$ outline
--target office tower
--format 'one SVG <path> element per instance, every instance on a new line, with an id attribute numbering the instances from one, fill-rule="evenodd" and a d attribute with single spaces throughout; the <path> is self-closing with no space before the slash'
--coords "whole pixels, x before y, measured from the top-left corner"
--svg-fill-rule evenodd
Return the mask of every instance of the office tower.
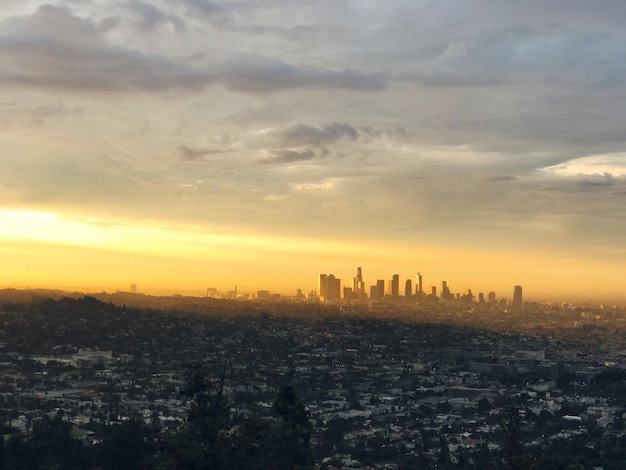
<path id="1" fill-rule="evenodd" d="M 416 295 L 421 298 L 423 295 L 423 291 L 422 276 L 420 272 L 418 272 L 416 282 L 417 282 L 416 289 Z"/>
<path id="2" fill-rule="evenodd" d="M 522 294 L 522 286 L 516 285 L 514 288 L 513 299 L 512 306 L 515 307 L 522 307 L 523 303 Z"/>
<path id="3" fill-rule="evenodd" d="M 398 274 L 394 274 L 390 282 L 390 294 L 392 299 L 397 299 L 399 296 L 399 276 Z"/>
<path id="4" fill-rule="evenodd" d="M 330 273 L 327 277 L 326 296 L 326 300 L 339 300 L 341 297 L 341 279 L 335 277 Z"/>
<path id="5" fill-rule="evenodd" d="M 332 274 L 319 274 L 318 287 L 319 297 L 321 301 L 338 300 L 341 298 L 341 280 L 337 278 Z"/>
<path id="6" fill-rule="evenodd" d="M 433 298 L 437 298 L 437 290 L 436 286 L 431 286 L 431 295 Z"/>
<path id="7" fill-rule="evenodd" d="M 382 301 L 385 295 L 385 284 L 384 280 L 377 280 L 375 285 L 370 286 L 370 294 L 369 298 L 373 301 Z"/>
<path id="8" fill-rule="evenodd" d="M 378 301 L 382 299 L 382 297 L 379 293 L 378 290 L 377 285 L 371 285 L 370 288 L 369 299 L 372 301 Z"/>
<path id="9" fill-rule="evenodd" d="M 363 281 L 362 272 L 361 267 L 357 267 L 357 275 L 353 279 L 353 285 L 352 289 L 358 299 L 365 299 L 365 285 Z"/>
<path id="10" fill-rule="evenodd" d="M 407 300 L 412 298 L 412 283 L 410 279 L 407 279 L 405 283 L 405 291 L 404 295 Z"/>
<path id="11" fill-rule="evenodd" d="M 479 293 L 479 298 L 478 302 L 480 303 L 484 303 L 485 301 L 484 295 L 483 293 Z"/>
<path id="12" fill-rule="evenodd" d="M 442 287 L 441 298 L 444 299 L 449 299 L 453 298 L 453 297 L 450 292 L 448 285 L 447 286 L 447 281 L 442 281 Z"/>
<path id="13" fill-rule="evenodd" d="M 385 295 L 385 281 L 383 280 L 377 280 L 376 285 L 377 292 L 378 296 L 377 300 L 382 301 Z"/>
<path id="14" fill-rule="evenodd" d="M 325 274 L 320 274 L 318 280 L 318 293 L 319 297 L 322 301 L 326 300 L 327 294 L 327 277 L 329 277 Z"/>
<path id="15" fill-rule="evenodd" d="M 352 287 L 343 286 L 343 299 L 346 300 L 351 300 L 349 301 L 357 300 L 357 294 L 353 289 Z"/>
<path id="16" fill-rule="evenodd" d="M 488 302 L 491 303 L 495 303 L 496 301 L 496 294 L 494 291 L 490 291 L 488 294 Z"/>

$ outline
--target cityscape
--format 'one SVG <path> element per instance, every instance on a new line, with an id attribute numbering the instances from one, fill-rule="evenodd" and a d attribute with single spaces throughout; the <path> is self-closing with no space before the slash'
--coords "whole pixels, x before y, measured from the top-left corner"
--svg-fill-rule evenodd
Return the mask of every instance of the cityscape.
<path id="1" fill-rule="evenodd" d="M 507 297 L 498 298 L 495 291 L 489 291 L 486 295 L 482 291 L 475 296 L 470 288 L 461 293 L 453 293 L 445 280 L 441 282 L 440 295 L 435 285 L 425 290 L 422 275 L 419 271 L 413 280 L 409 278 L 401 285 L 400 274 L 393 274 L 390 280 L 379 279 L 373 284 L 367 287 L 363 277 L 362 267 L 358 267 L 356 274 L 349 283 L 342 284 L 342 280 L 333 274 L 319 274 L 317 281 L 317 290 L 311 290 L 306 293 L 301 289 L 297 289 L 294 295 L 288 296 L 261 289 L 252 294 L 240 292 L 235 285 L 233 290 L 221 291 L 216 288 L 207 288 L 205 296 L 217 299 L 238 299 L 279 300 L 285 298 L 289 298 L 300 301 L 305 300 L 309 301 L 336 302 L 340 301 L 349 302 L 416 302 L 450 301 L 455 300 L 467 303 L 499 303 L 507 305 Z M 519 309 L 523 304 L 523 288 L 519 284 L 512 287 L 511 305 Z M 138 290 L 137 284 L 131 284 L 129 292 L 136 294 Z"/>
<path id="2" fill-rule="evenodd" d="M 178 468 L 189 459 L 198 462 L 194 468 L 278 468 L 305 468 L 325 470 L 445 468 L 484 469 L 587 468 L 620 469 L 626 464 L 626 335 L 626 308 L 524 303 L 523 310 L 503 301 L 470 302 L 454 295 L 454 301 L 409 302 L 388 300 L 369 302 L 253 298 L 161 297 L 129 292 L 85 294 L 60 291 L 0 289 L 0 426 L 4 439 L 0 460 L 5 469 L 42 468 L 41 461 L 63 469 Z M 300 409 L 297 427 L 283 428 L 285 410 Z M 289 453 L 275 439 L 288 439 L 292 432 L 301 438 L 289 441 Z M 229 401 L 218 422 L 214 416 L 221 399 Z M 218 434 L 203 434 L 197 426 L 218 426 Z M 290 408 L 279 408 L 280 397 L 289 397 Z M 215 451 L 201 443 L 220 442 Z M 513 292 L 522 301 L 518 285 Z"/>
<path id="3" fill-rule="evenodd" d="M 363 301 L 368 300 L 378 302 L 385 300 L 394 301 L 406 301 L 458 300 L 470 303 L 474 302 L 483 303 L 487 302 L 494 303 L 498 300 L 494 291 L 488 292 L 487 297 L 482 292 L 475 296 L 471 289 L 467 289 L 463 294 L 451 292 L 450 288 L 445 280 L 441 282 L 440 296 L 437 295 L 437 286 L 431 286 L 428 292 L 424 290 L 423 277 L 421 273 L 417 273 L 414 280 L 406 279 L 401 289 L 400 275 L 394 274 L 390 280 L 376 280 L 375 284 L 371 285 L 368 292 L 363 277 L 362 268 L 358 267 L 357 272 L 350 285 L 344 285 L 342 290 L 341 279 L 337 278 L 332 274 L 320 274 L 318 280 L 318 287 L 317 292 L 310 292 L 312 297 L 316 296 L 322 301 L 335 301 L 343 299 L 345 301 Z M 521 307 L 523 303 L 522 286 L 516 285 L 513 289 L 512 306 Z M 502 301 L 506 304 L 506 297 Z"/>
<path id="4" fill-rule="evenodd" d="M 0 470 L 621 470 L 626 468 L 626 76 L 626 2 L 457 0 L 317 1 L 263 0 L 31 0 L 2 2 L 0 16 Z"/>
<path id="5" fill-rule="evenodd" d="M 441 300 L 448 301 L 455 300 L 468 303 L 476 302 L 482 304 L 486 302 L 493 303 L 499 302 L 506 305 L 507 301 L 506 297 L 497 298 L 495 291 L 489 291 L 486 296 L 481 292 L 474 296 L 471 289 L 466 289 L 464 293 L 453 293 L 445 280 L 441 282 L 441 289 L 439 296 L 437 286 L 432 286 L 425 291 L 422 273 L 417 273 L 414 280 L 408 278 L 401 286 L 400 275 L 394 274 L 390 280 L 379 279 L 367 288 L 363 275 L 362 268 L 358 266 L 356 274 L 351 282 L 342 284 L 342 280 L 333 274 L 318 274 L 317 290 L 312 290 L 305 294 L 302 289 L 298 289 L 294 296 L 286 296 L 298 300 L 333 302 L 341 301 L 348 302 L 397 302 L 401 301 L 405 302 L 420 301 L 424 302 Z M 217 298 L 246 299 L 253 298 L 261 300 L 281 299 L 285 296 L 262 289 L 253 294 L 240 293 L 235 286 L 233 290 L 222 292 L 215 288 L 207 288 L 206 297 Z M 517 308 L 523 307 L 523 291 L 522 286 L 517 285 L 513 287 L 511 305 Z M 137 284 L 131 284 L 130 293 L 137 293 Z"/>

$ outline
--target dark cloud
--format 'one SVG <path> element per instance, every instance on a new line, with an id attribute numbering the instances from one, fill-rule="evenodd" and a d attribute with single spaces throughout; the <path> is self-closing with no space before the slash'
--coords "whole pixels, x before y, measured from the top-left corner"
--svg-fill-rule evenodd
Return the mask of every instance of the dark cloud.
<path id="1" fill-rule="evenodd" d="M 171 13 L 167 13 L 150 4 L 136 0 L 132 0 L 128 5 L 131 11 L 136 14 L 141 18 L 141 27 L 148 30 L 156 27 L 162 24 L 172 24 L 177 32 L 185 32 L 187 29 L 185 22 L 178 16 Z"/>
<path id="2" fill-rule="evenodd" d="M 63 89 L 120 91 L 141 89 L 154 90 L 175 87 L 197 87 L 205 84 L 212 79 L 205 73 L 191 70 L 165 58 L 147 55 L 138 50 L 132 50 L 110 45 L 103 39 L 102 30 L 113 26 L 99 24 L 74 15 L 68 8 L 44 5 L 31 16 L 7 20 L 0 35 L 0 58 L 4 66 L 0 69 L 0 81 L 6 84 Z"/>
<path id="3" fill-rule="evenodd" d="M 282 144 L 286 146 L 301 146 L 306 145 L 310 146 L 321 147 L 330 143 L 343 139 L 354 141 L 358 139 L 359 133 L 355 128 L 348 124 L 334 122 L 323 127 L 318 127 L 302 124 L 295 125 L 283 131 L 280 137 Z"/>
<path id="4" fill-rule="evenodd" d="M 274 156 L 270 158 L 259 161 L 259 163 L 264 164 L 268 164 L 291 163 L 301 161 L 311 160 L 316 157 L 316 153 L 312 150 L 308 149 L 301 151 L 292 150 L 284 149 L 280 150 L 273 151 Z"/>
<path id="5" fill-rule="evenodd" d="M 206 156 L 212 154 L 223 153 L 223 151 L 214 149 L 197 149 L 191 148 L 185 145 L 181 145 L 178 150 L 179 161 L 197 161 L 202 159 Z"/>
<path id="6" fill-rule="evenodd" d="M 155 91 L 174 88 L 195 89 L 217 83 L 233 91 L 252 93 L 265 93 L 307 87 L 374 90 L 384 87 L 386 79 L 378 75 L 368 75 L 352 69 L 333 71 L 325 68 L 291 64 L 283 61 L 252 54 L 242 55 L 232 60 L 200 65 L 187 60 L 173 59 L 111 44 L 103 34 L 118 24 L 118 20 L 113 17 L 97 22 L 75 15 L 69 8 L 43 5 L 33 15 L 8 19 L 0 27 L 0 62 L 0 83 L 44 88 L 98 91 Z M 165 13 L 146 3 L 135 1 L 128 6 L 141 17 L 142 28 L 150 29 L 165 22 L 172 22 L 177 30 L 184 30 L 184 22 L 174 15 Z"/>
<path id="7" fill-rule="evenodd" d="M 501 181 L 499 182 L 516 181 L 517 179 L 518 178 L 511 176 L 504 175 L 502 176 L 495 176 L 487 178 L 487 181 L 492 181 L 496 182 Z"/>
<path id="8" fill-rule="evenodd" d="M 220 7 L 215 3 L 208 0 L 182 0 L 182 3 L 186 5 L 195 13 L 204 16 L 212 15 L 217 12 L 220 11 Z"/>
<path id="9" fill-rule="evenodd" d="M 366 74 L 353 69 L 346 69 L 334 71 L 325 68 L 306 65 L 295 65 L 282 61 L 254 54 L 249 54 L 229 63 L 225 64 L 224 73 L 220 80 L 224 85 L 233 90 L 238 91 L 256 93 L 272 92 L 287 89 L 310 87 L 338 89 L 373 90 L 379 90 L 385 87 L 387 78 L 382 74 Z"/>

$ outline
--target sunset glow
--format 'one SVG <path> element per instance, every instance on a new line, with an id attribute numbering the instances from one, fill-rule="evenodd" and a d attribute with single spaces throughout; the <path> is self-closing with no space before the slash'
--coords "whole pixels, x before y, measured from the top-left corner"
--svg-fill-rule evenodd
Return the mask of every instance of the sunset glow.
<path id="1" fill-rule="evenodd" d="M 578 2 L 557 3 L 540 11 L 529 5 L 479 1 L 490 13 L 477 18 L 475 2 L 455 2 L 454 7 L 417 1 L 320 3 L 256 2 L 63 2 L 49 4 L 35 0 L 4 8 L 0 15 L 0 147 L 2 151 L 0 176 L 0 287 L 47 287 L 92 290 L 124 290 L 137 283 L 140 292 L 178 292 L 202 294 L 210 287 L 251 292 L 264 288 L 284 294 L 315 290 L 318 273 L 333 273 L 348 283 L 361 266 L 367 286 L 398 273 L 404 281 L 421 272 L 429 288 L 447 280 L 455 292 L 495 292 L 511 298 L 513 285 L 523 285 L 525 298 L 540 300 L 590 299 L 626 302 L 623 268 L 626 264 L 626 162 L 624 57 L 622 12 Z"/>

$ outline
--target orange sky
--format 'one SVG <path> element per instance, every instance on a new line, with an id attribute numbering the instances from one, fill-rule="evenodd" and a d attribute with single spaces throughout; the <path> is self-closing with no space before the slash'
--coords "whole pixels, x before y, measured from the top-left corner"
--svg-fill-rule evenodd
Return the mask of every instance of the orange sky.
<path id="1" fill-rule="evenodd" d="M 551 2 L 539 9 L 527 2 L 458 1 L 318 2 L 223 2 L 169 1 L 139 2 L 30 0 L 2 5 L 0 22 L 0 288 L 26 286 L 116 290 L 135 284 L 144 292 L 183 290 L 200 293 L 211 287 L 249 291 L 264 289 L 285 293 L 315 289 L 318 272 L 330 273 L 349 281 L 362 266 L 366 284 L 398 274 L 403 281 L 421 271 L 427 288 L 446 279 L 454 292 L 494 292 L 510 299 L 513 285 L 522 284 L 526 299 L 624 298 L 626 255 L 626 102 L 626 3 L 605 5 L 579 1 Z"/>
<path id="2" fill-rule="evenodd" d="M 514 253 L 491 250 L 473 250 L 360 240 L 330 242 L 326 240 L 210 234 L 197 230 L 127 224 L 112 225 L 99 221 L 70 220 L 51 213 L 4 211 L 0 215 L 2 265 L 0 275 L 4 287 L 44 287 L 99 291 L 127 290 L 132 283 L 138 284 L 140 293 L 179 292 L 200 295 L 210 286 L 226 291 L 237 285 L 241 292 L 253 292 L 262 288 L 291 295 L 298 287 L 307 292 L 316 288 L 316 275 L 321 272 L 332 273 L 349 283 L 358 266 L 362 266 L 366 285 L 374 284 L 376 279 L 388 279 L 397 272 L 403 281 L 408 278 L 414 280 L 418 270 L 422 273 L 426 290 L 435 284 L 440 292 L 442 280 L 447 280 L 453 292 L 463 293 L 468 287 L 475 293 L 493 290 L 501 297 L 510 298 L 513 284 L 524 285 L 527 299 L 560 301 L 565 299 L 598 298 L 605 295 L 611 299 L 619 298 L 621 265 L 587 260 L 566 258 L 538 252 Z M 416 252 L 414 257 L 406 254 Z"/>

